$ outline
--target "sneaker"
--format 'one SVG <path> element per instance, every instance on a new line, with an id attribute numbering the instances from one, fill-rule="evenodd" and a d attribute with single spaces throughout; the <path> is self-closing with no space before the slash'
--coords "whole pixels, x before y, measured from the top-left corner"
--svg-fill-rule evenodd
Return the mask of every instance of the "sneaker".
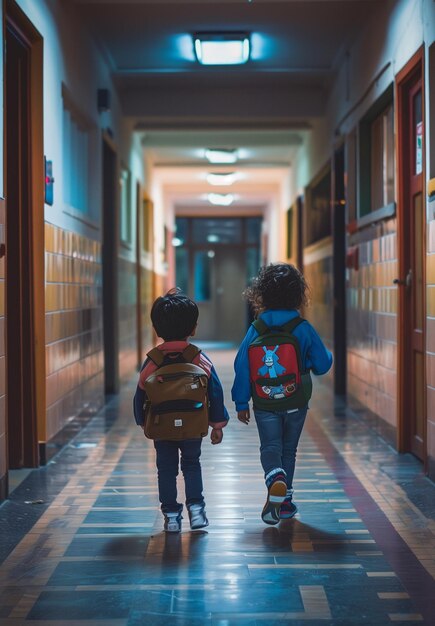
<path id="1" fill-rule="evenodd" d="M 192 504 L 187 507 L 189 516 L 190 524 L 191 529 L 194 530 L 206 527 L 210 524 L 209 523 L 205 513 L 205 504 Z"/>
<path id="2" fill-rule="evenodd" d="M 291 519 L 296 514 L 298 510 L 297 506 L 293 503 L 291 497 L 289 498 L 286 497 L 282 504 L 281 503 L 280 511 L 279 515 L 280 519 Z"/>
<path id="3" fill-rule="evenodd" d="M 275 473 L 268 484 L 266 478 L 266 483 L 268 486 L 268 494 L 266 502 L 263 508 L 261 516 L 263 521 L 267 524 L 272 525 L 278 524 L 280 520 L 280 509 L 282 504 L 285 499 L 287 490 L 286 479 L 285 474 L 281 473 Z"/>
<path id="4" fill-rule="evenodd" d="M 181 523 L 182 517 L 181 512 L 169 512 L 164 514 L 164 532 L 176 533 L 181 532 Z"/>

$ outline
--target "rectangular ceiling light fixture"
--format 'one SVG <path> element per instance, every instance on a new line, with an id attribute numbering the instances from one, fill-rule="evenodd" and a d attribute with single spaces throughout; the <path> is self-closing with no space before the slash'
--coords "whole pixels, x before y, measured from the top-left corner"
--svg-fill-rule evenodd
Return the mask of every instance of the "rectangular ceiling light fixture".
<path id="1" fill-rule="evenodd" d="M 211 193 L 206 196 L 208 200 L 212 205 L 223 206 L 229 206 L 233 203 L 235 198 L 233 194 L 225 194 Z"/>
<path id="2" fill-rule="evenodd" d="M 237 162 L 237 150 L 233 149 L 205 149 L 205 156 L 210 163 L 219 164 L 229 164 Z"/>
<path id="3" fill-rule="evenodd" d="M 231 172 L 229 173 L 211 173 L 207 174 L 206 180 L 210 185 L 217 186 L 227 186 L 232 185 L 235 181 L 237 177 L 237 172 Z"/>
<path id="4" fill-rule="evenodd" d="M 194 44 L 196 56 L 199 63 L 203 65 L 238 65 L 246 63 L 250 57 L 250 39 L 248 33 L 237 33 L 198 33 L 194 35 Z"/>

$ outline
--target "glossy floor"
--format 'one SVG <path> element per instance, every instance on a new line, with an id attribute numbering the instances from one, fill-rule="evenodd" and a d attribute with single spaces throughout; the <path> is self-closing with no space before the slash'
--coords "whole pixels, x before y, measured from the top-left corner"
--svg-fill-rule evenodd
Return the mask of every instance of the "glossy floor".
<path id="1" fill-rule="evenodd" d="M 209 526 L 205 531 L 190 531 L 186 513 L 181 535 L 169 535 L 162 533 L 162 517 L 158 508 L 153 447 L 134 424 L 130 411 L 134 382 L 115 399 L 46 467 L 30 473 L 0 510 L 0 626 L 24 624 L 131 626 L 142 625 L 189 626 L 280 626 L 286 624 L 336 625 L 363 624 L 381 626 L 395 622 L 435 625 L 435 486 L 423 476 L 419 463 L 410 455 L 399 455 L 330 396 L 327 387 L 317 386 L 298 455 L 294 496 L 300 511 L 296 519 L 269 528 L 259 519 L 265 492 L 259 460 L 257 432 L 254 423 L 244 427 L 233 418 L 219 447 L 203 443 L 203 469 Z M 228 395 L 231 382 L 233 353 L 222 351 L 212 354 Z"/>

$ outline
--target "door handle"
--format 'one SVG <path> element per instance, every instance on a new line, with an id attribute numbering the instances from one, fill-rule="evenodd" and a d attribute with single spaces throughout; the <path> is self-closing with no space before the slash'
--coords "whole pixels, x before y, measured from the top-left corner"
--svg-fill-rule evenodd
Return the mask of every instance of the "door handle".
<path id="1" fill-rule="evenodd" d="M 412 277 L 413 279 L 412 269 L 409 269 L 405 279 L 403 280 L 396 278 L 393 280 L 393 284 L 405 286 L 409 289 L 412 285 Z"/>

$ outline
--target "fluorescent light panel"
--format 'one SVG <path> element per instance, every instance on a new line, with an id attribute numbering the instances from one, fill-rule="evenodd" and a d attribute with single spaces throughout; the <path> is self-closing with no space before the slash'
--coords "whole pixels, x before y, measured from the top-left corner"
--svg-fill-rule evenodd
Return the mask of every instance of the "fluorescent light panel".
<path id="1" fill-rule="evenodd" d="M 211 193 L 207 195 L 207 197 L 209 202 L 214 205 L 221 206 L 229 206 L 233 203 L 234 199 L 234 194 L 225 194 Z"/>
<path id="2" fill-rule="evenodd" d="M 211 173 L 207 174 L 206 180 L 210 185 L 217 186 L 225 186 L 232 185 L 235 181 L 237 177 L 237 173 L 232 172 L 230 173 Z"/>
<path id="3" fill-rule="evenodd" d="M 238 65 L 246 63 L 250 57 L 250 41 L 249 36 L 245 33 L 199 33 L 194 36 L 195 50 L 198 62 L 204 65 Z"/>
<path id="4" fill-rule="evenodd" d="M 205 156 L 211 163 L 218 164 L 229 164 L 237 162 L 237 150 L 221 149 L 205 149 Z"/>

